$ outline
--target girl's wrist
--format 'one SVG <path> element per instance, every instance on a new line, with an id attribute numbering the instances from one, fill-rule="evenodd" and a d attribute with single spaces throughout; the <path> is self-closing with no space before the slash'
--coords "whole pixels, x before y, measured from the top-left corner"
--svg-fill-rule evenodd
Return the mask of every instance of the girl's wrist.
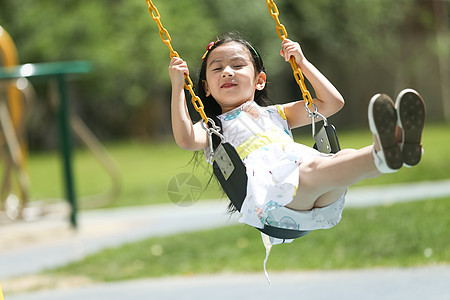
<path id="1" fill-rule="evenodd" d="M 184 90 L 184 82 L 177 83 L 173 82 L 172 83 L 172 91 L 178 93 L 183 90 Z"/>
<path id="2" fill-rule="evenodd" d="M 305 58 L 307 57 L 303 57 L 300 61 L 297 62 L 297 66 L 298 65 L 300 69 L 305 68 L 308 63 L 309 63 L 307 59 Z"/>

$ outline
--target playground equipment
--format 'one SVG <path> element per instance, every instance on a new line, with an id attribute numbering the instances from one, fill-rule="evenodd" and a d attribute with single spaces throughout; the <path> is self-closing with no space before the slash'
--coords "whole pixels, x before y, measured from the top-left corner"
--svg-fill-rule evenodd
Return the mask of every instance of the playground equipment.
<path id="1" fill-rule="evenodd" d="M 15 199 L 14 213 L 7 214 L 12 219 L 21 217 L 24 208 L 29 200 L 30 182 L 26 169 L 26 141 L 24 132 L 26 120 L 26 103 L 32 102 L 33 92 L 27 78 L 39 77 L 48 79 L 55 83 L 50 87 L 55 87 L 59 100 L 54 108 L 58 117 L 59 137 L 61 144 L 60 152 L 63 166 L 65 193 L 71 209 L 70 220 L 72 226 L 77 227 L 77 211 L 78 207 L 74 184 L 72 165 L 71 128 L 90 150 L 111 178 L 111 188 L 107 193 L 93 197 L 89 196 L 90 206 L 103 205 L 115 198 L 120 191 L 121 181 L 120 175 L 115 163 L 101 144 L 79 117 L 69 113 L 66 84 L 66 77 L 71 74 L 82 74 L 91 71 L 91 64 L 83 61 L 44 63 L 18 65 L 17 51 L 11 38 L 4 29 L 0 26 L 0 61 L 6 66 L 0 68 L 0 157 L 5 163 L 5 169 L 0 194 L 0 209 L 8 210 L 7 199 Z M 17 174 L 20 193 L 15 195 L 10 181 L 13 176 L 14 170 Z M 99 201 L 100 197 L 104 201 Z"/>
<path id="2" fill-rule="evenodd" d="M 0 204 L 0 208 L 5 209 L 10 218 L 17 218 L 21 213 L 23 208 L 29 200 L 29 190 L 30 188 L 28 175 L 26 171 L 26 156 L 27 158 L 26 143 L 24 133 L 25 110 L 30 99 L 24 96 L 30 96 L 28 81 L 24 78 L 4 82 L 0 82 L 0 91 L 3 95 L 5 92 L 7 101 L 2 98 L 0 98 L 0 136 L 0 157 L 4 163 L 4 170 L 0 193 Z M 5 67 L 11 67 L 18 64 L 18 57 L 17 50 L 9 34 L 0 26 L 0 60 Z M 6 203 L 7 199 L 12 201 L 16 199 L 21 199 L 22 201 L 8 206 Z M 15 180 L 17 180 L 18 188 L 18 196 L 13 194 Z"/>

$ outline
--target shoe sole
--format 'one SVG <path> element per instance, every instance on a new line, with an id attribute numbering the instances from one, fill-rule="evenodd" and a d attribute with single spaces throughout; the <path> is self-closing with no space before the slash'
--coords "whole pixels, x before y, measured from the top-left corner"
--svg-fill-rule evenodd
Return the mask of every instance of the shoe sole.
<path id="1" fill-rule="evenodd" d="M 403 130 L 402 149 L 405 166 L 413 166 L 418 164 L 421 160 L 422 152 L 421 138 L 425 122 L 425 105 L 423 100 L 417 92 L 411 89 L 406 89 L 401 92 L 397 98 L 396 103 L 396 108 L 398 116 L 398 126 Z"/>
<path id="2" fill-rule="evenodd" d="M 372 132 L 377 136 L 380 146 L 383 151 L 386 164 L 390 169 L 395 170 L 400 169 L 403 165 L 403 157 L 402 152 L 395 138 L 395 133 L 397 122 L 397 115 L 394 103 L 389 96 L 382 94 L 378 94 L 371 98 L 369 105 L 369 125 Z"/>

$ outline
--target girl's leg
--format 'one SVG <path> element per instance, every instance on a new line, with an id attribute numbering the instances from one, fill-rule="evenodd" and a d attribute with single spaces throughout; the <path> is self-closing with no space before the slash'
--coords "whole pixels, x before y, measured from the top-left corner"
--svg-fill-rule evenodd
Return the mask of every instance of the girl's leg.
<path id="1" fill-rule="evenodd" d="M 421 138 L 425 117 L 425 106 L 421 97 L 416 91 L 408 89 L 401 92 L 396 102 L 397 109 L 395 109 L 393 102 L 388 96 L 380 94 L 374 96 L 371 100 L 369 106 L 369 124 L 374 137 L 374 145 L 357 150 L 346 149 L 331 157 L 320 157 L 312 161 L 300 164 L 299 168 L 300 178 L 297 193 L 292 202 L 285 206 L 296 210 L 309 210 L 315 207 L 323 207 L 331 204 L 339 199 L 349 186 L 362 180 L 376 177 L 384 173 L 394 172 L 402 166 L 404 159 L 407 166 L 415 165 L 420 161 L 421 151 Z M 397 124 L 397 113 L 399 118 L 400 136 Z"/>
<path id="2" fill-rule="evenodd" d="M 299 165 L 300 180 L 297 193 L 292 202 L 285 207 L 297 210 L 309 210 L 315 207 L 323 207 L 331 204 L 339 199 L 349 186 L 358 182 L 363 179 L 373 178 L 381 175 L 375 165 L 372 152 L 374 146 L 369 146 L 358 150 L 346 149 L 331 157 L 319 157 L 312 161 L 303 163 Z"/>
<path id="3" fill-rule="evenodd" d="M 363 179 L 372 178 L 378 176 L 383 172 L 389 172 L 400 168 L 403 164 L 403 160 L 400 148 L 396 140 L 395 134 L 397 121 L 397 116 L 393 101 L 387 96 L 378 94 L 373 97 L 369 104 L 369 122 L 370 128 L 374 135 L 374 145 L 357 150 L 343 150 L 331 157 L 319 157 L 312 161 L 300 164 L 299 168 L 300 176 L 298 191 L 292 202 L 287 205 L 288 208 L 299 210 L 307 210 L 317 207 L 323 207 L 331 204 L 339 199 L 349 186 L 358 182 Z"/>

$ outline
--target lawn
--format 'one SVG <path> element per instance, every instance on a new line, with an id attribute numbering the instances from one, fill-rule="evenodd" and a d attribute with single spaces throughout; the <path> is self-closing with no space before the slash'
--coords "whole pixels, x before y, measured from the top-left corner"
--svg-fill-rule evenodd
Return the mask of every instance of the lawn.
<path id="1" fill-rule="evenodd" d="M 185 173 L 192 174 L 198 178 L 204 190 L 200 198 L 205 199 L 220 198 L 222 194 L 218 185 L 214 180 L 208 185 L 211 174 L 210 167 L 204 162 L 201 152 L 198 156 L 200 163 L 194 172 L 195 163 L 190 163 L 193 157 L 193 153 L 179 148 L 172 142 L 146 142 L 129 141 L 106 144 L 106 148 L 116 163 L 121 175 L 121 193 L 113 199 L 108 199 L 105 205 L 100 196 L 97 200 L 85 197 L 92 195 L 105 195 L 111 188 L 112 184 L 108 175 L 89 151 L 82 147 L 78 147 L 74 156 L 75 182 L 77 194 L 81 199 L 82 207 L 106 206 L 111 207 L 165 203 L 169 203 L 168 188 L 169 182 L 177 175 Z M 382 176 L 376 179 L 362 181 L 358 186 L 445 179 L 450 177 L 448 169 L 441 167 L 450 165 L 450 130 L 448 125 L 428 125 L 425 129 L 423 141 L 425 154 L 420 165 L 411 169 L 405 168 L 394 174 Z M 60 161 L 56 152 L 51 153 L 31 153 L 28 165 L 32 186 L 31 195 L 34 200 L 59 201 L 63 196 Z M 345 131 L 339 133 L 340 141 L 342 148 L 358 148 L 371 144 L 371 136 L 368 129 Z M 312 140 L 310 136 L 296 136 L 297 141 L 310 145 Z"/>

